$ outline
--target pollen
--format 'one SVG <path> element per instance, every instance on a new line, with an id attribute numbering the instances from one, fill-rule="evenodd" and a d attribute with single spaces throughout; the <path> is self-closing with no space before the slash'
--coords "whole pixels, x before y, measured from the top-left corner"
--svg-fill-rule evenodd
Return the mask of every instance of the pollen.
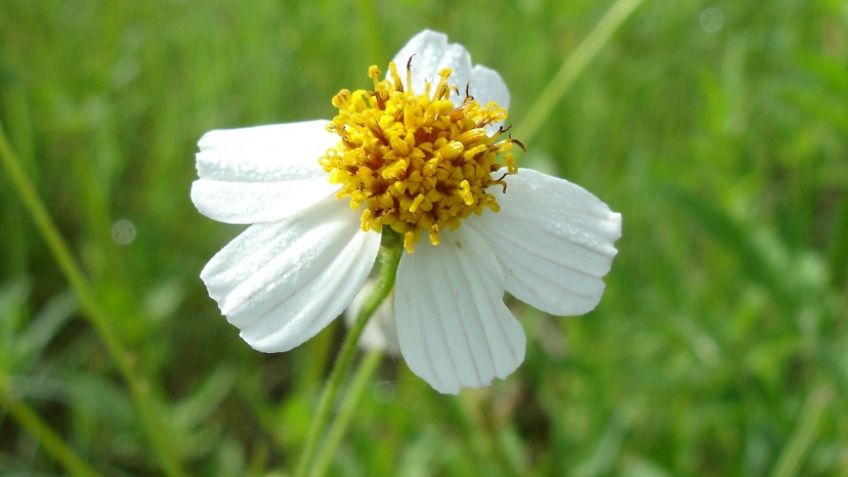
<path id="1" fill-rule="evenodd" d="M 506 193 L 505 175 L 495 180 L 492 174 L 505 167 L 510 175 L 518 172 L 511 145 L 521 143 L 508 136 L 502 126 L 490 133 L 489 126 L 506 120 L 508 112 L 494 101 L 482 105 L 466 91 L 464 99 L 457 107 L 450 99 L 451 93 L 460 90 L 449 82 L 453 71 L 449 68 L 441 69 L 437 84 L 426 83 L 423 91 L 411 91 L 411 67 L 406 72 L 408 89 L 404 87 L 395 64 L 389 63 L 389 78 L 380 81 L 380 69 L 373 65 L 368 70 L 374 90 L 342 90 L 332 98 L 332 103 L 339 111 L 327 128 L 341 137 L 339 143 L 324 154 L 319 161 L 333 183 L 341 186 L 337 195 L 339 199 L 348 200 L 351 209 L 360 210 L 361 230 L 379 232 L 387 226 L 402 236 L 406 252 L 413 253 L 416 242 L 425 236 L 434 247 L 440 243 L 439 230 L 458 228 L 463 220 L 473 213 L 480 215 L 486 208 L 496 213 L 500 208 L 494 193 Z"/>

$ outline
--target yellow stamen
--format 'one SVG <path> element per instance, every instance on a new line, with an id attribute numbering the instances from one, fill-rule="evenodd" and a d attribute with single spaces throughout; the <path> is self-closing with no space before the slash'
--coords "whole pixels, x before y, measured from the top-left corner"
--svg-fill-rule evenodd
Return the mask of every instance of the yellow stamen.
<path id="1" fill-rule="evenodd" d="M 430 227 L 429 238 L 432 245 L 436 246 L 440 244 L 439 232 L 439 228 L 438 225 L 434 225 Z"/>
<path id="2" fill-rule="evenodd" d="M 407 252 L 411 254 L 414 253 L 414 249 L 415 235 L 413 231 L 407 231 L 404 235 L 404 247 Z"/>
<path id="3" fill-rule="evenodd" d="M 424 199 L 426 197 L 422 194 L 419 194 L 413 201 L 411 205 L 406 209 L 410 212 L 415 213 L 417 210 L 419 206 Z"/>
<path id="4" fill-rule="evenodd" d="M 443 158 L 449 160 L 453 159 L 457 157 L 463 153 L 464 147 L 463 143 L 459 141 L 452 141 L 439 148 L 438 152 Z"/>
<path id="5" fill-rule="evenodd" d="M 463 180 L 460 184 L 459 193 L 460 197 L 464 200 L 465 205 L 473 205 L 474 201 L 473 195 L 471 192 L 470 185 L 467 180 Z"/>
<path id="6" fill-rule="evenodd" d="M 380 80 L 380 70 L 375 66 L 370 67 L 368 73 L 374 84 L 373 91 L 342 89 L 331 101 L 338 111 L 327 129 L 341 137 L 339 143 L 320 158 L 319 163 L 329 175 L 330 182 L 341 186 L 337 196 L 349 200 L 352 208 L 361 210 L 361 230 L 379 231 L 386 226 L 403 235 L 404 250 L 413 254 L 416 241 L 425 233 L 433 246 L 440 244 L 440 230 L 457 228 L 463 219 L 472 214 L 481 214 L 486 209 L 496 212 L 499 208 L 495 194 L 505 192 L 506 180 L 491 175 L 503 167 L 511 174 L 518 172 L 512 149 L 513 139 L 501 138 L 505 129 L 490 135 L 485 127 L 507 119 L 507 111 L 493 101 L 483 106 L 469 96 L 457 107 L 449 97 L 459 89 L 449 82 L 452 72 L 448 67 L 440 71 L 438 84 L 425 83 L 424 92 L 413 92 L 410 61 L 407 65 L 405 88 L 395 63 L 389 63 L 388 79 Z"/>
<path id="7" fill-rule="evenodd" d="M 399 75 L 398 70 L 394 62 L 391 62 L 389 65 L 390 72 L 392 80 L 397 87 L 397 91 L 403 92 L 403 86 Z"/>
<path id="8" fill-rule="evenodd" d="M 403 174 L 405 172 L 408 165 L 405 160 L 399 160 L 388 166 L 383 169 L 381 174 L 384 179 L 399 179 Z"/>

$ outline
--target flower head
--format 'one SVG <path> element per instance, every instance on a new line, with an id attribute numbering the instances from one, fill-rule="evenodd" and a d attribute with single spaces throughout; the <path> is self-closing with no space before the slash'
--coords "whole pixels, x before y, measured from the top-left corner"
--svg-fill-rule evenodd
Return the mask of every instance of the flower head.
<path id="1" fill-rule="evenodd" d="M 369 69 L 375 90 L 340 91 L 333 99 L 333 105 L 340 109 L 329 128 L 340 136 L 341 142 L 321 158 L 320 163 L 329 174 L 331 182 L 341 184 L 337 197 L 350 199 L 350 207 L 361 212 L 361 230 L 380 232 L 386 226 L 403 235 L 405 249 L 411 253 L 422 232 L 426 232 L 432 245 L 439 245 L 439 231 L 445 228 L 456 229 L 462 220 L 472 213 L 480 214 L 484 208 L 498 211 L 496 196 L 489 188 L 498 184 L 506 186 L 505 180 L 493 177 L 492 173 L 505 166 L 510 174 L 517 171 L 511 150 L 512 138 L 502 139 L 503 128 L 491 133 L 485 128 L 502 122 L 507 116 L 506 110 L 494 101 L 482 106 L 470 93 L 470 82 L 466 86 L 466 95 L 458 107 L 449 99 L 457 87 L 448 83 L 452 74 L 450 66 L 440 70 L 438 84 L 426 83 L 422 91 L 416 92 L 412 85 L 412 56 L 406 66 L 407 86 L 402 81 L 395 63 L 389 63 L 390 78 L 379 82 L 379 70 L 373 66 Z"/>
<path id="2" fill-rule="evenodd" d="M 504 291 L 554 316 L 582 314 L 595 308 L 605 288 L 601 278 L 609 271 L 621 229 L 621 217 L 589 192 L 567 181 L 516 166 L 512 150 L 516 144 L 503 127 L 510 97 L 501 76 L 489 68 L 472 64 L 468 52 L 442 34 L 426 30 L 414 36 L 392 61 L 383 80 L 376 66 L 369 69 L 373 90 L 341 90 L 331 101 L 338 114 L 330 121 L 314 121 L 209 132 L 200 139 L 197 157 L 198 180 L 192 186 L 192 200 L 202 213 L 219 221 L 252 225 L 211 259 L 200 275 L 222 312 L 253 348 L 268 352 L 287 351 L 313 336 L 346 309 L 369 276 L 385 229 L 402 235 L 405 251 L 398 267 L 394 298 L 395 327 L 400 350 L 410 368 L 440 392 L 456 393 L 463 387 L 488 385 L 494 377 L 505 378 L 524 360 L 525 338 L 522 328 L 503 302 Z"/>

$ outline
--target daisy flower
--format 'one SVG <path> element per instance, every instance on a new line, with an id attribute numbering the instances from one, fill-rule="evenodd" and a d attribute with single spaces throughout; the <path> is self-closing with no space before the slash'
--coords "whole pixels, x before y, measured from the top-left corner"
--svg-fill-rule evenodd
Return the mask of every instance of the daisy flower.
<path id="1" fill-rule="evenodd" d="M 334 119 L 211 131 L 200 139 L 196 162 L 199 179 L 192 184 L 191 199 L 202 214 L 224 223 L 253 224 L 215 255 L 200 274 L 222 313 L 251 347 L 264 352 L 285 352 L 308 340 L 344 312 L 370 275 L 384 233 L 399 236 L 405 250 L 398 265 L 393 304 L 397 343 L 410 369 L 441 393 L 457 393 L 461 388 L 485 386 L 512 373 L 524 359 L 526 342 L 522 327 L 504 303 L 505 292 L 551 315 L 579 315 L 594 309 L 604 292 L 603 276 L 609 271 L 621 229 L 621 216 L 579 185 L 514 164 L 513 147 L 523 147 L 503 127 L 509 103 L 508 88 L 496 71 L 473 63 L 464 46 L 448 43 L 446 35 L 426 30 L 414 36 L 396 55 L 384 76 L 375 65 L 368 69 L 373 88 L 341 91 L 331 99 L 338 112 Z"/>

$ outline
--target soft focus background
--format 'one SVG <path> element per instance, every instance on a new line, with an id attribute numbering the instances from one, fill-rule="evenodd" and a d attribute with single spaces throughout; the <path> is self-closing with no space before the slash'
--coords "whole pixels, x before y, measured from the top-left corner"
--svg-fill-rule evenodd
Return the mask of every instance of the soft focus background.
<path id="1" fill-rule="evenodd" d="M 601 306 L 584 318 L 553 318 L 511 301 L 529 336 L 527 360 L 509 380 L 455 397 L 440 396 L 396 358 L 387 358 L 367 388 L 329 471 L 334 475 L 491 475 L 660 476 L 683 475 L 847 475 L 848 469 L 848 5 L 843 0 L 647 1 L 617 31 L 537 130 L 519 163 L 561 175 L 585 186 L 624 215 L 624 233 Z M 196 140 L 208 130 L 331 116 L 330 97 L 342 87 L 368 87 L 367 66 L 385 63 L 411 35 L 426 27 L 444 31 L 471 50 L 474 60 L 499 70 L 512 91 L 511 122 L 517 126 L 562 63 L 597 23 L 611 3 L 592 0 L 557 1 L 527 0 L 471 6 L 451 1 L 215 1 L 0 0 L 0 119 L 12 147 L 90 283 L 92 300 L 126 349 L 132 374 L 165 427 L 153 433 L 189 475 L 285 475 L 301 448 L 322 383 L 344 331 L 339 322 L 287 355 L 264 355 L 251 350 L 221 316 L 198 277 L 199 269 L 241 228 L 214 223 L 197 213 L 189 200 Z M 40 440 L 52 430 L 82 459 L 106 476 L 162 475 L 164 467 L 116 363 L 21 201 L 6 168 L 0 175 L 0 470 L 3 476 L 68 474 Z"/>

